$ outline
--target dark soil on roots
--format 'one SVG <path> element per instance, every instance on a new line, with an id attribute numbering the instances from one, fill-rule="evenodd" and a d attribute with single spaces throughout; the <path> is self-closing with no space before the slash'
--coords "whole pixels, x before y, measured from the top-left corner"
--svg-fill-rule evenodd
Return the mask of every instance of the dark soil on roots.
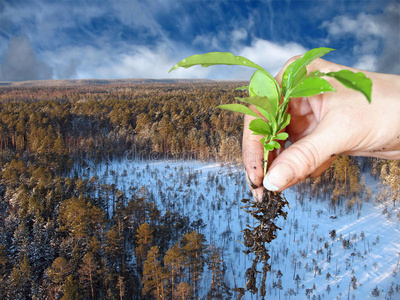
<path id="1" fill-rule="evenodd" d="M 271 266 L 268 262 L 270 256 L 266 247 L 266 245 L 276 238 L 276 229 L 282 230 L 273 222 L 280 216 L 283 216 L 286 221 L 287 213 L 283 209 L 288 203 L 282 193 L 275 193 L 264 189 L 264 193 L 263 200 L 260 202 L 248 199 L 243 199 L 242 201 L 245 205 L 241 207 L 241 209 L 251 214 L 256 220 L 254 227 L 247 224 L 245 229 L 243 231 L 244 245 L 248 248 L 242 252 L 248 254 L 253 253 L 254 255 L 252 266 L 247 269 L 245 275 L 247 279 L 247 282 L 244 288 L 236 288 L 232 290 L 238 292 L 238 300 L 242 298 L 247 290 L 254 294 L 258 292 L 264 298 L 266 294 L 266 280 L 267 272 L 271 272 Z M 257 273 L 262 273 L 262 280 L 258 289 L 256 279 L 257 277 Z M 262 272 L 256 270 L 259 263 L 263 263 Z"/>

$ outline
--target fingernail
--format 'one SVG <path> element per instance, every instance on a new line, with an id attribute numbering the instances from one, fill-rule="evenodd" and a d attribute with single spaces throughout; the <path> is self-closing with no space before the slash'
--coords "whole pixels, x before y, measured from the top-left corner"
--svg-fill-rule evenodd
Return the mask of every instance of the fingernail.
<path id="1" fill-rule="evenodd" d="M 291 166 L 285 163 L 280 163 L 277 165 L 267 173 L 265 177 L 264 176 L 263 184 L 266 189 L 274 192 L 280 190 L 284 188 L 293 180 L 295 176 L 294 171 Z"/>
<path id="2" fill-rule="evenodd" d="M 263 198 L 263 192 L 259 190 L 254 190 L 253 196 L 256 201 L 261 202 L 262 202 Z"/>

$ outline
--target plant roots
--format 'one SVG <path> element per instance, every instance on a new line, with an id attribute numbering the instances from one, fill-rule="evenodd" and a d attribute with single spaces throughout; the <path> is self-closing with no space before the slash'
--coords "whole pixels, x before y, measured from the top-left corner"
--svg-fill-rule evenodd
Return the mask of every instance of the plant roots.
<path id="1" fill-rule="evenodd" d="M 241 207 L 241 209 L 251 214 L 256 220 L 254 228 L 247 224 L 245 229 L 243 231 L 244 244 L 248 249 L 243 251 L 245 254 L 254 253 L 255 257 L 254 257 L 252 266 L 247 269 L 245 273 L 247 280 L 246 286 L 243 288 L 236 288 L 232 290 L 238 292 L 238 300 L 240 300 L 244 295 L 246 291 L 250 291 L 253 294 L 257 293 L 258 289 L 256 285 L 256 279 L 257 273 L 261 273 L 257 269 L 258 263 L 263 263 L 262 272 L 262 280 L 260 288 L 260 295 L 264 298 L 266 294 L 266 280 L 267 272 L 271 271 L 271 266 L 268 262 L 270 256 L 265 244 L 269 243 L 276 238 L 276 229 L 282 230 L 273 222 L 280 216 L 283 216 L 286 221 L 287 212 L 283 211 L 284 206 L 289 204 L 281 193 L 275 193 L 264 189 L 264 193 L 263 200 L 260 202 L 248 199 L 243 199 L 242 201 L 245 205 Z"/>

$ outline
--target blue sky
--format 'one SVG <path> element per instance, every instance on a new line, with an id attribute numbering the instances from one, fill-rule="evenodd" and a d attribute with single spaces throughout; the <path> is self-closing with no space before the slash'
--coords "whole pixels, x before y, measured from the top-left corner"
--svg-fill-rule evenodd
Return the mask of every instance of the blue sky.
<path id="1" fill-rule="evenodd" d="M 328 60 L 366 70 L 388 73 L 400 74 L 400 4 L 398 0 L 361 1 L 343 0 L 330 1 L 264 0 L 134 0 L 50 1 L 38 0 L 34 1 L 0 0 L 0 81 L 13 81 L 43 79 L 127 78 L 178 78 L 248 79 L 252 71 L 237 67 L 221 67 L 184 69 L 168 74 L 168 70 L 176 63 L 187 56 L 213 51 L 228 51 L 238 55 L 243 55 L 261 65 L 275 75 L 289 58 L 315 47 L 326 46 L 338 49 L 326 56 Z"/>

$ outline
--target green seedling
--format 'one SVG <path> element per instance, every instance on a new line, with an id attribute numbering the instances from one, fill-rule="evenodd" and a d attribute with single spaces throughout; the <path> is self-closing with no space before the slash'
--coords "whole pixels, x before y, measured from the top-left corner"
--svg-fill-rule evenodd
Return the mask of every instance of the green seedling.
<path id="1" fill-rule="evenodd" d="M 279 149 L 284 141 L 289 137 L 284 129 L 289 125 L 291 117 L 287 111 L 290 100 L 297 97 L 307 97 L 336 90 L 322 77 L 332 77 L 347 87 L 355 90 L 364 94 L 367 100 L 371 102 L 372 81 L 361 72 L 355 73 L 348 70 L 325 73 L 318 71 L 308 73 L 306 67 L 314 60 L 325 55 L 335 49 L 327 48 L 317 48 L 309 51 L 289 65 L 282 74 L 282 86 L 263 68 L 246 58 L 226 52 L 213 52 L 201 55 L 193 55 L 176 64 L 169 72 L 180 67 L 188 68 L 197 65 L 205 67 L 216 65 L 240 65 L 256 69 L 248 86 L 236 88 L 248 91 L 249 96 L 245 98 L 235 97 L 240 103 L 218 105 L 219 108 L 250 115 L 255 118 L 249 123 L 249 129 L 256 135 L 262 135 L 261 141 L 264 149 L 264 177 L 267 171 L 269 153 L 275 149 Z M 287 213 L 282 210 L 288 203 L 281 194 L 264 190 L 263 198 L 261 202 L 245 199 L 241 201 L 246 204 L 242 208 L 256 219 L 255 224 L 243 230 L 244 244 L 247 248 L 245 254 L 254 253 L 253 264 L 244 272 L 247 279 L 246 287 L 233 289 L 238 293 L 238 299 L 242 298 L 247 290 L 254 294 L 258 290 L 263 300 L 266 295 L 266 280 L 267 272 L 272 270 L 268 261 L 270 257 L 266 245 L 276 238 L 275 230 L 280 229 L 273 221 L 281 215 L 286 219 Z M 263 261 L 261 285 L 259 291 L 256 285 L 257 265 Z M 251 109 L 248 105 L 252 105 Z"/>
<path id="2" fill-rule="evenodd" d="M 319 71 L 308 73 L 306 67 L 314 60 L 325 55 L 334 49 L 322 47 L 313 49 L 307 52 L 300 58 L 296 60 L 285 69 L 282 79 L 282 86 L 263 68 L 245 57 L 234 55 L 228 52 L 212 52 L 200 55 L 194 55 L 182 60 L 172 68 L 169 72 L 180 67 L 187 68 L 197 65 L 208 67 L 214 65 L 240 65 L 256 69 L 248 86 L 236 88 L 240 90 L 248 90 L 249 97 L 243 98 L 236 97 L 239 103 L 218 105 L 219 108 L 249 115 L 255 117 L 248 125 L 253 134 L 262 136 L 260 141 L 264 148 L 264 176 L 268 167 L 268 157 L 270 152 L 281 147 L 281 143 L 289 137 L 284 129 L 289 125 L 291 117 L 287 111 L 290 99 L 300 97 L 309 97 L 323 93 L 336 91 L 324 77 L 333 77 L 346 87 L 361 92 L 370 103 L 371 97 L 372 81 L 361 72 L 355 73 L 349 70 L 341 70 L 337 72 L 324 73 Z M 254 106 L 259 113 L 245 105 L 240 103 L 250 104 Z"/>

